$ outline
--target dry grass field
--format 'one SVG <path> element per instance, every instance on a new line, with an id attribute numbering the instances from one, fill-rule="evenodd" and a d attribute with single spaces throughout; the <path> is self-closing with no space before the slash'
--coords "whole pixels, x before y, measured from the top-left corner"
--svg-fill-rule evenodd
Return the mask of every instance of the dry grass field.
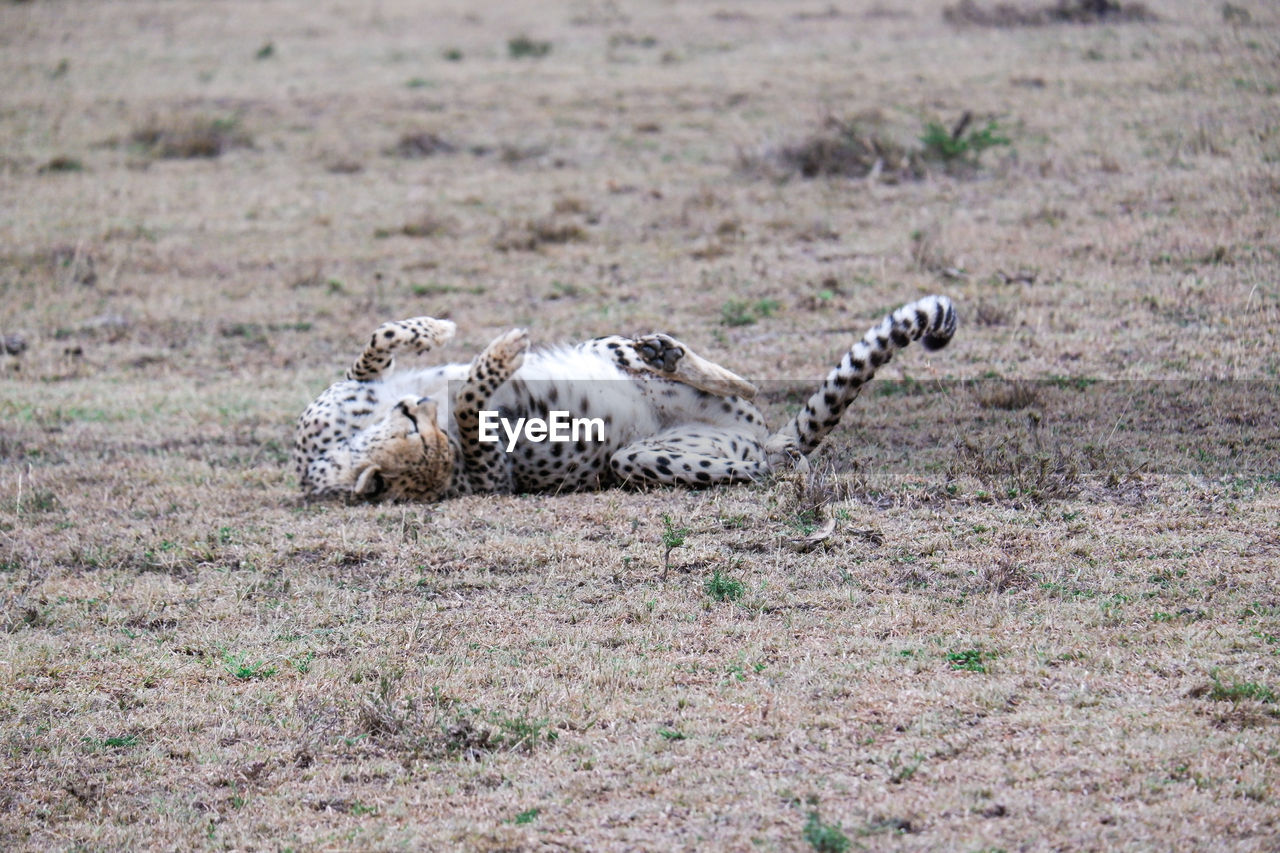
<path id="1" fill-rule="evenodd" d="M 575 0 L 571 3 L 247 0 L 3 0 L 0 16 L 0 827 L 6 849 L 1277 850 L 1280 834 L 1280 9 L 1265 0 L 1151 0 L 1144 14 L 1061 22 L 1050 0 L 1008 6 L 857 0 Z M 542 342 L 662 328 L 760 384 L 771 420 L 779 424 L 862 328 L 899 303 L 933 291 L 956 299 L 963 326 L 947 351 L 910 350 L 886 368 L 804 473 L 735 489 L 466 498 L 433 506 L 308 504 L 287 459 L 293 418 L 347 365 L 372 328 L 386 319 L 428 313 L 458 322 L 457 360 L 515 324 Z"/>

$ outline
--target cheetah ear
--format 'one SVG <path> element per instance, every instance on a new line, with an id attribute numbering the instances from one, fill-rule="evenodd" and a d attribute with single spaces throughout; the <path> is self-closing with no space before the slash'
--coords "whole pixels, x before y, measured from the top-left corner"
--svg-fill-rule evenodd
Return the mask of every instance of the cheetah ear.
<path id="1" fill-rule="evenodd" d="M 361 473 L 353 489 L 353 493 L 358 496 L 375 496 L 386 489 L 385 481 L 381 475 L 379 467 L 375 465 L 367 468 Z"/>

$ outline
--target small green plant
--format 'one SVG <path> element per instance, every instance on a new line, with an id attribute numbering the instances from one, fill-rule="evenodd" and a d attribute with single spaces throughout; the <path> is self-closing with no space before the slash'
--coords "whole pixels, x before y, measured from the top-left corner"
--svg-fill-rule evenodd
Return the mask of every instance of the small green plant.
<path id="1" fill-rule="evenodd" d="M 521 812 L 516 815 L 512 822 L 516 825 L 526 825 L 533 822 L 539 816 L 540 812 L 539 808 L 534 807 Z"/>
<path id="2" fill-rule="evenodd" d="M 436 722 L 439 728 L 437 737 L 431 739 L 430 748 L 425 740 L 418 746 L 430 752 L 438 750 L 444 754 L 473 753 L 481 751 L 528 751 L 540 744 L 552 744 L 558 740 L 558 733 L 549 720 L 510 715 L 503 711 L 489 711 L 476 707 L 466 709 L 457 709 L 449 714 L 441 715 Z M 410 724 L 391 708 L 392 728 L 398 730 Z"/>
<path id="3" fill-rule="evenodd" d="M 849 849 L 851 845 L 849 838 L 845 835 L 840 824 L 836 823 L 823 823 L 817 811 L 810 811 L 803 832 L 803 838 L 819 853 L 843 853 Z"/>
<path id="4" fill-rule="evenodd" d="M 55 493 L 42 489 L 36 489 L 26 494 L 21 494 L 15 499 L 14 504 L 15 509 L 19 514 L 44 513 L 52 512 L 61 509 L 61 505 Z"/>
<path id="5" fill-rule="evenodd" d="M 414 296 L 430 296 L 456 294 L 465 294 L 479 296 L 485 294 L 485 287 L 481 285 L 467 286 L 433 282 L 424 283 L 414 283 L 409 286 Z"/>
<path id="6" fill-rule="evenodd" d="M 268 41 L 259 48 L 255 54 L 255 59 L 260 61 L 272 58 L 275 55 L 276 49 L 273 41 Z"/>
<path id="7" fill-rule="evenodd" d="M 82 738 L 83 743 L 92 751 L 96 752 L 106 749 L 127 749 L 138 745 L 140 741 L 137 735 L 130 734 L 128 735 L 107 737 L 103 739 L 87 738 Z"/>
<path id="8" fill-rule="evenodd" d="M 665 548 L 663 577 L 666 578 L 670 565 L 670 557 L 672 550 L 685 545 L 685 538 L 690 532 L 689 528 L 681 526 L 677 527 L 669 514 L 664 513 L 662 517 L 664 528 L 662 535 L 662 542 Z"/>
<path id="9" fill-rule="evenodd" d="M 757 301 L 753 307 L 754 310 L 759 317 L 765 318 L 772 317 L 781 307 L 781 303 L 777 300 L 766 298 Z"/>
<path id="10" fill-rule="evenodd" d="M 250 662 L 244 653 L 233 654 L 224 649 L 222 653 L 224 667 L 235 678 L 241 680 L 252 680 L 269 678 L 277 672 L 277 667 L 268 666 L 265 661 Z"/>
<path id="11" fill-rule="evenodd" d="M 924 761 L 924 756 L 919 753 L 913 754 L 906 762 L 896 753 L 887 762 L 890 774 L 889 781 L 894 784 L 901 784 L 913 778 Z"/>
<path id="12" fill-rule="evenodd" d="M 788 526 L 800 536 L 808 536 L 816 531 L 822 520 L 818 511 L 812 507 L 800 511 L 787 522 Z"/>
<path id="13" fill-rule="evenodd" d="M 721 321 L 724 326 L 743 326 L 755 323 L 757 319 L 750 313 L 748 302 L 737 300 L 730 300 L 721 307 Z"/>
<path id="14" fill-rule="evenodd" d="M 754 302 L 742 300 L 728 300 L 721 308 L 721 321 L 723 325 L 734 327 L 754 324 L 760 319 L 773 316 L 782 306 L 777 300 L 765 298 Z"/>
<path id="15" fill-rule="evenodd" d="M 664 727 L 657 730 L 658 735 L 669 742 L 685 740 L 687 736 L 682 732 L 676 729 Z"/>
<path id="16" fill-rule="evenodd" d="M 1011 145 L 1011 141 L 1000 133 L 997 123 L 993 118 L 985 127 L 977 130 L 969 130 L 973 115 L 967 111 L 950 131 L 939 122 L 928 122 L 920 139 L 924 149 L 924 158 L 936 161 L 948 166 L 962 164 L 975 166 L 981 154 L 991 147 Z"/>
<path id="17" fill-rule="evenodd" d="M 983 657 L 983 652 L 979 649 L 976 648 L 953 652 L 949 652 L 946 657 L 952 670 L 965 671 L 983 673 L 987 672 Z"/>
<path id="18" fill-rule="evenodd" d="M 511 717 L 500 711 L 490 713 L 490 719 L 500 728 L 509 744 L 513 746 L 525 743 L 535 743 L 541 740 L 552 742 L 557 741 L 558 733 L 551 726 L 550 721 L 545 719 L 535 719 L 524 716 Z"/>
<path id="19" fill-rule="evenodd" d="M 521 35 L 508 40 L 508 54 L 512 59 L 529 58 L 540 58 L 550 53 L 553 44 L 549 41 L 540 41 L 534 40 L 525 35 Z"/>
<path id="20" fill-rule="evenodd" d="M 717 601 L 737 601 L 744 595 L 745 587 L 741 582 L 724 575 L 717 569 L 706 583 L 705 588 L 708 595 Z"/>
<path id="21" fill-rule="evenodd" d="M 450 62 L 458 62 L 463 60 L 464 56 L 463 51 L 455 47 L 445 49 L 442 53 L 442 58 Z"/>
<path id="22" fill-rule="evenodd" d="M 1209 698 L 1214 701 L 1225 701 L 1236 702 L 1249 700 L 1256 701 L 1266 704 L 1276 704 L 1278 695 L 1268 686 L 1254 682 L 1233 682 L 1229 684 L 1223 683 L 1215 673 L 1213 679 L 1213 685 L 1208 694 Z"/>

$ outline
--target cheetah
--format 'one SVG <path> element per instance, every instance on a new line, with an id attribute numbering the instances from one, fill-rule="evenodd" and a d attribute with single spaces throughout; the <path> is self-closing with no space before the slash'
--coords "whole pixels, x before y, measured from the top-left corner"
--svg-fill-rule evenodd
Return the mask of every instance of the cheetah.
<path id="1" fill-rule="evenodd" d="M 443 346 L 457 331 L 452 321 L 422 317 L 384 323 L 375 330 L 365 350 L 346 372 L 346 378 L 325 390 L 298 418 L 293 453 L 300 485 L 306 497 L 368 501 L 435 501 L 465 494 L 592 490 L 615 486 L 704 486 L 755 481 L 810 454 L 837 424 L 862 387 L 899 350 L 917 339 L 927 351 L 942 349 L 953 337 L 958 320 L 951 299 L 935 294 L 910 303 L 889 314 L 849 348 L 795 417 L 773 434 L 752 399 L 756 388 L 743 378 L 695 353 L 689 346 L 665 334 L 602 337 L 577 344 L 530 350 L 528 331 L 516 328 L 494 339 L 473 361 L 396 371 L 396 354 L 423 354 Z M 565 415 L 600 428 L 556 441 L 544 440 L 547 421 Z M 531 424 L 541 420 L 545 432 L 512 433 L 510 422 Z M 494 416 L 500 417 L 508 433 L 495 437 Z"/>

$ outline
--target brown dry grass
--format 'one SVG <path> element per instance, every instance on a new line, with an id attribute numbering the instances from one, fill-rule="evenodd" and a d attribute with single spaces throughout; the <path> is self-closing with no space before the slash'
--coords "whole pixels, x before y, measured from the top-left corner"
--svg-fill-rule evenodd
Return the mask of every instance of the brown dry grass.
<path id="1" fill-rule="evenodd" d="M 0 370 L 0 832 L 9 848 L 803 849 L 811 811 L 867 849 L 1274 849 L 1277 836 L 1278 546 L 1277 379 L 1280 23 L 1268 4 L 1158 3 L 1159 22 L 1002 29 L 952 28 L 939 1 L 895 7 L 820 3 L 487 5 L 474 14 L 399 0 L 368 4 L 121 2 L 0 4 Z M 718 491 L 471 498 L 433 507 L 347 507 L 299 503 L 286 459 L 292 417 L 345 366 L 370 328 L 391 317 L 429 312 L 458 321 L 460 355 L 518 323 L 543 340 L 663 328 L 757 380 L 777 422 L 861 326 L 904 299 L 937 289 L 956 297 L 966 321 L 952 349 L 895 360 L 804 478 Z M 931 119 L 994 115 L 1014 145 L 988 151 L 975 172 L 892 183 L 834 176 L 778 184 L 740 171 L 741 151 L 779 151 L 835 117 L 879 113 L 910 143 Z M 234 116 L 253 141 L 204 158 L 164 157 L 118 141 L 175 117 Z M 689 530 L 663 581 L 665 514 Z M 426 132 L 457 148 L 403 157 L 402 141 Z M 738 600 L 714 601 L 705 586 L 715 572 L 744 586 Z M 739 326 L 723 322 L 728 304 L 778 306 Z M 511 58 L 508 41 L 521 36 L 552 45 L 540 58 Z"/>

